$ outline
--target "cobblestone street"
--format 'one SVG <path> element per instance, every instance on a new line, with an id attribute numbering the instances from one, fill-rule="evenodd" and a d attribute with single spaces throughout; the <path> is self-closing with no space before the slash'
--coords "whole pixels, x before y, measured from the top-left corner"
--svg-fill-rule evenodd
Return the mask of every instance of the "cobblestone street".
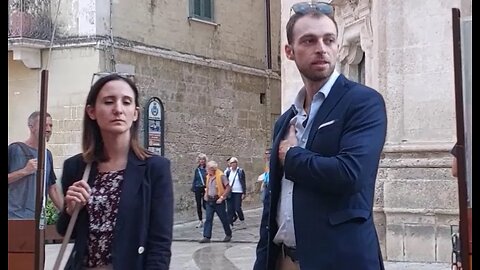
<path id="1" fill-rule="evenodd" d="M 181 223 L 174 226 L 171 267 L 172 270 L 204 270 L 219 269 L 219 265 L 224 266 L 220 269 L 231 270 L 251 270 L 255 259 L 255 250 L 258 239 L 258 229 L 260 222 L 261 208 L 244 211 L 247 228 L 240 230 L 233 230 L 233 236 L 231 242 L 227 243 L 220 242 L 224 236 L 223 228 L 215 215 L 212 236 L 212 242 L 205 244 L 197 243 L 202 237 L 202 228 L 195 228 L 198 222 L 191 222 Z M 386 270 L 450 270 L 449 264 L 423 263 L 385 262 Z M 52 269 L 56 256 L 60 247 L 60 244 L 51 244 L 46 246 L 46 270 Z M 66 251 L 65 261 L 70 251 L 72 243 Z"/>

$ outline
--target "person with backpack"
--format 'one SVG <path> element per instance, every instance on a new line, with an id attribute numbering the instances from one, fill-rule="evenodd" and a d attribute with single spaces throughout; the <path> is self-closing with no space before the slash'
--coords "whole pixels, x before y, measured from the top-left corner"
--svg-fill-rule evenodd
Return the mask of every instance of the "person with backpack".
<path id="1" fill-rule="evenodd" d="M 35 110 L 28 118 L 28 125 L 30 133 L 28 139 L 23 142 L 17 142 L 11 143 L 8 147 L 8 219 L 35 219 L 35 213 L 36 175 L 38 163 L 37 162 L 39 138 L 39 128 L 40 112 Z M 45 166 L 46 175 L 45 179 L 46 187 L 46 197 L 47 193 L 57 209 L 63 209 L 63 198 L 57 188 L 56 181 L 57 178 L 53 169 L 53 158 L 51 153 L 47 148 L 47 154 Z M 45 124 L 45 139 L 48 143 L 52 133 L 52 120 L 51 115 L 47 112 Z"/>

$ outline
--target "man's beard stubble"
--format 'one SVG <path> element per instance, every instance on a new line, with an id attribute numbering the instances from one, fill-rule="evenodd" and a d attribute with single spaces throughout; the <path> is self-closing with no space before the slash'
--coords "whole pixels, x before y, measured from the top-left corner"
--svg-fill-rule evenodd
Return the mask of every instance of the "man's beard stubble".
<path id="1" fill-rule="evenodd" d="M 319 73 L 317 72 L 311 72 L 310 69 L 301 69 L 297 66 L 301 75 L 305 77 L 307 79 L 313 82 L 322 82 L 328 80 L 328 79 L 332 74 L 335 68 L 335 66 L 331 67 L 328 69 Z"/>

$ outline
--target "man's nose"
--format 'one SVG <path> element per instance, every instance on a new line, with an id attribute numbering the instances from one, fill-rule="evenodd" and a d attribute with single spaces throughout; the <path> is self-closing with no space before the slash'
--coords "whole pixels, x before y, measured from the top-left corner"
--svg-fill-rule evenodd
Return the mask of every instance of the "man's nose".
<path id="1" fill-rule="evenodd" d="M 322 54 L 326 52 L 326 45 L 321 38 L 320 40 L 318 40 L 316 47 L 316 51 L 317 53 L 321 53 Z"/>

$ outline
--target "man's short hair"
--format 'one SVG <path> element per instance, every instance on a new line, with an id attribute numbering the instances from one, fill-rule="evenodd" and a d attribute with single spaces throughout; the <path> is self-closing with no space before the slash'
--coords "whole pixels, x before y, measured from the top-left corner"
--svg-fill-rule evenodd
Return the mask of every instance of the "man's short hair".
<path id="1" fill-rule="evenodd" d="M 218 169 L 218 165 L 217 162 L 216 162 L 212 160 L 210 161 L 208 161 L 206 165 L 208 170 L 208 168 L 209 168 L 216 169 L 214 170 Z"/>
<path id="2" fill-rule="evenodd" d="M 32 112 L 28 118 L 28 122 L 27 123 L 29 127 L 33 126 L 34 124 L 37 120 L 37 119 L 40 115 L 40 111 L 34 111 L 33 114 Z M 51 119 L 51 115 L 47 112 L 46 113 L 46 117 L 50 117 Z"/>
<path id="3" fill-rule="evenodd" d="M 286 29 L 287 41 L 289 45 L 292 45 L 294 39 L 293 34 L 293 30 L 296 23 L 300 18 L 308 16 L 316 18 L 327 17 L 331 19 L 335 26 L 337 32 L 336 35 L 338 35 L 338 28 L 337 23 L 333 15 L 327 15 L 323 13 L 314 10 L 303 13 L 296 13 L 291 16 L 288 21 L 286 25 Z"/>

